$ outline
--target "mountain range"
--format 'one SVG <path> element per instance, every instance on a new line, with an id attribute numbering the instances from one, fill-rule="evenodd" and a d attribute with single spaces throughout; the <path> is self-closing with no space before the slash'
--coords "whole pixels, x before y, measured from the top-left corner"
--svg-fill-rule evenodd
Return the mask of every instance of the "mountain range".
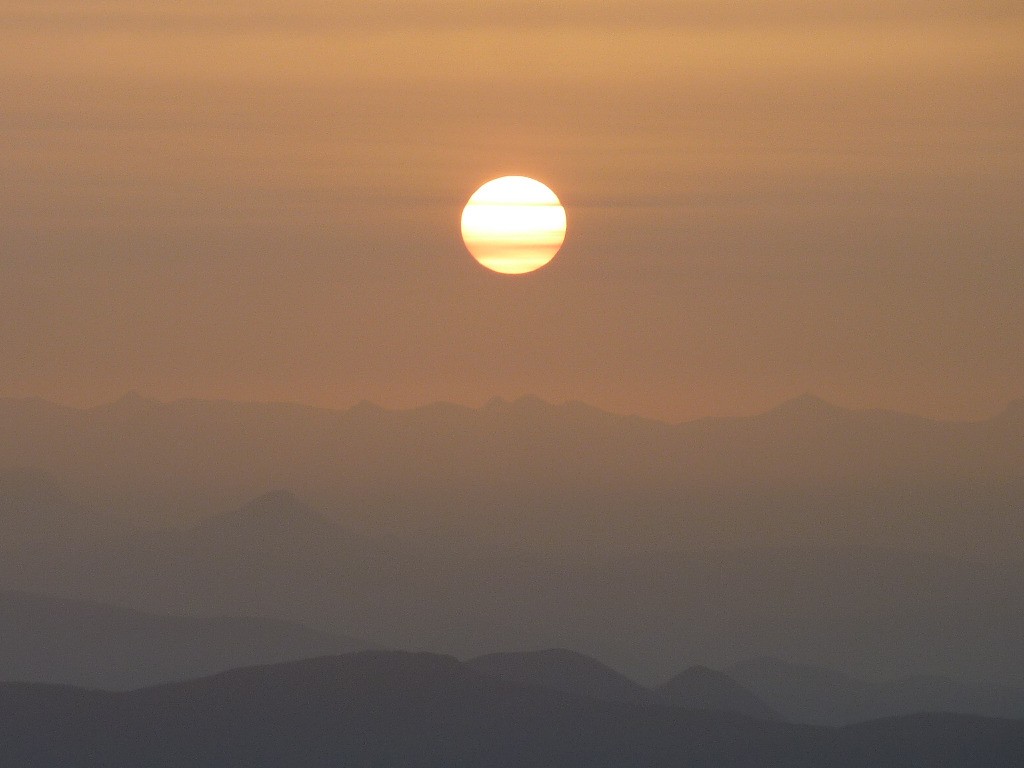
<path id="1" fill-rule="evenodd" d="M 0 679 L 123 690 L 192 679 L 224 670 L 384 646 L 463 657 L 467 669 L 512 686 L 622 707 L 733 712 L 760 720 L 831 728 L 881 718 L 946 711 L 988 717 L 1024 717 L 1024 657 L 1017 651 L 1024 626 L 1024 403 L 983 422 L 942 423 L 889 412 L 845 410 L 806 396 L 756 416 L 672 424 L 607 414 L 577 403 L 554 406 L 532 398 L 473 409 L 445 404 L 394 412 L 364 404 L 342 412 L 287 405 L 184 401 L 165 403 L 131 397 L 94 409 L 71 409 L 35 400 L 0 400 Z"/>
<path id="2" fill-rule="evenodd" d="M 47 479 L 0 473 L 0 501 L 14 487 L 0 509 L 17 510 L 20 539 L 0 538 L 0 588 L 106 603 L 159 614 L 269 618 L 301 624 L 331 635 L 368 638 L 389 647 L 431 650 L 469 657 L 518 648 L 572 648 L 610 664 L 646 684 L 656 684 L 696 663 L 717 669 L 763 655 L 805 665 L 833 668 L 867 680 L 925 674 L 1020 687 L 1024 681 L 1024 660 L 1014 650 L 1024 627 L 1019 595 L 1024 594 L 1024 570 L 1015 562 L 984 564 L 928 553 L 872 549 L 776 548 L 647 552 L 628 556 L 450 549 L 431 539 L 370 535 L 345 527 L 285 491 L 273 492 L 186 528 L 150 528 L 124 523 L 112 525 L 110 515 L 97 512 L 91 529 L 89 508 L 61 502 L 68 496 Z"/>
<path id="3" fill-rule="evenodd" d="M 980 422 L 940 422 L 892 412 L 846 410 L 806 395 L 761 415 L 671 424 L 606 413 L 579 403 L 552 405 L 534 398 L 490 402 L 479 410 L 442 403 L 406 411 L 390 411 L 365 403 L 340 412 L 295 405 L 184 400 L 167 403 L 132 396 L 93 409 L 74 409 L 37 400 L 0 399 L 0 468 L 22 468 L 57 479 L 77 502 L 145 525 L 193 523 L 277 488 L 289 488 L 332 519 L 366 534 L 433 537 L 469 546 L 626 553 L 661 548 L 781 546 L 881 547 L 920 550 L 991 560 L 1024 557 L 1024 403 L 1013 403 L 999 416 Z"/>
<path id="4" fill-rule="evenodd" d="M 756 695 L 722 672 L 700 665 L 685 670 L 654 690 L 659 699 L 686 709 L 732 712 L 767 721 L 781 720 L 780 715 Z"/>
<path id="5" fill-rule="evenodd" d="M 341 654 L 372 647 L 370 642 L 329 635 L 291 623 L 253 618 L 165 616 L 149 614 L 102 604 L 21 593 L 0 593 L 0 681 L 60 684 L 107 690 L 130 690 L 165 682 L 182 682 L 233 668 Z M 952 712 L 993 717 L 1024 719 L 1024 689 L 963 683 L 937 678 L 909 678 L 871 683 L 832 670 L 801 666 L 772 659 L 751 659 L 722 672 L 697 665 L 681 671 L 662 684 L 647 688 L 595 659 L 570 650 L 554 648 L 535 651 L 508 651 L 472 658 L 465 663 L 478 672 L 519 685 L 557 692 L 584 699 L 735 713 L 762 720 L 838 726 L 882 718 L 926 712 Z"/>
<path id="6" fill-rule="evenodd" d="M 504 652 L 489 654 L 469 660 L 468 665 L 485 674 L 525 686 L 532 686 L 602 701 L 637 702 L 652 701 L 651 691 L 597 660 L 567 649 L 555 648 L 529 652 Z"/>
<path id="7" fill-rule="evenodd" d="M 139 688 L 165 682 L 178 682 L 240 667 L 344 653 L 376 647 L 373 643 L 319 632 L 291 623 L 269 619 L 224 617 L 192 617 L 155 615 L 94 602 L 78 601 L 24 593 L 1 592 L 0 605 L 0 680 L 59 684 L 110 690 Z"/>
<path id="8" fill-rule="evenodd" d="M 923 715 L 865 723 L 838 730 L 757 720 L 730 713 L 696 712 L 666 705 L 589 699 L 492 677 L 446 656 L 389 652 L 362 653 L 236 670 L 204 679 L 120 693 L 33 684 L 0 684 L 0 754 L 19 768 L 177 766 L 193 768 L 232 766 L 419 766 L 516 767 L 521 766 L 600 767 L 704 765 L 724 768 L 773 765 L 842 768 L 930 766 L 934 768 L 1011 768 L 1024 759 L 1024 722 L 951 715 Z"/>

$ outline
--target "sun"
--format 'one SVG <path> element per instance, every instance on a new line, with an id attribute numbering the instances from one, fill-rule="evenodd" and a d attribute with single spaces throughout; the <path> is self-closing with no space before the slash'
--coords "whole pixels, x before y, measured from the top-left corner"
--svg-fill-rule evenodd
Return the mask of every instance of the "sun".
<path id="1" fill-rule="evenodd" d="M 531 272 L 549 263 L 562 246 L 566 232 L 566 213 L 557 196 L 543 183 L 524 176 L 505 176 L 485 183 L 471 196 L 462 213 L 461 226 L 463 239 L 468 250 L 479 263 L 490 270 L 505 274 L 521 274 Z"/>

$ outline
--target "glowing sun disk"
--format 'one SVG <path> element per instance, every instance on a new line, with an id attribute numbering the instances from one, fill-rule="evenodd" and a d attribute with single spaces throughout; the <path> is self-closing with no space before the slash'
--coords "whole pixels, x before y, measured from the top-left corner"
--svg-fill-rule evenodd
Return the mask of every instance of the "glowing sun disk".
<path id="1" fill-rule="evenodd" d="M 480 264 L 494 271 L 509 274 L 520 274 L 533 271 L 547 264 L 559 250 L 565 238 L 566 226 L 565 211 L 556 195 L 542 183 L 523 176 L 507 176 L 487 182 L 472 195 L 463 211 L 461 224 L 463 239 L 469 251 Z"/>

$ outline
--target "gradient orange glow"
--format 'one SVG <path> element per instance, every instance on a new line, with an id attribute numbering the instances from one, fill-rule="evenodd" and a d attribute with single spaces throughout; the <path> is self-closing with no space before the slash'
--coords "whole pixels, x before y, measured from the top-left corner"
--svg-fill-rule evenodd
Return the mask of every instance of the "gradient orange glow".
<path id="1" fill-rule="evenodd" d="M 761 412 L 807 391 L 844 406 L 907 411 L 932 418 L 983 419 L 1024 395 L 1024 87 L 1024 3 L 1007 0 L 871 3 L 836 0 L 550 0 L 293 0 L 4 0 L 0 16 L 0 395 L 93 406 L 132 390 L 170 401 L 183 397 L 297 401 L 342 409 L 362 400 L 402 409 L 440 400 L 472 405 L 530 395 L 673 421 Z M 549 266 L 516 280 L 476 267 L 459 238 L 461 210 L 480 184 L 509 173 L 549 183 L 568 213 L 570 234 Z"/>
<path id="2" fill-rule="evenodd" d="M 463 211 L 461 225 L 463 238 L 469 251 L 479 263 L 490 270 L 505 274 L 521 274 L 534 271 L 550 262 L 563 244 L 566 231 L 566 213 L 557 196 L 544 184 L 524 176 L 506 176 L 487 182 L 472 195 Z"/>

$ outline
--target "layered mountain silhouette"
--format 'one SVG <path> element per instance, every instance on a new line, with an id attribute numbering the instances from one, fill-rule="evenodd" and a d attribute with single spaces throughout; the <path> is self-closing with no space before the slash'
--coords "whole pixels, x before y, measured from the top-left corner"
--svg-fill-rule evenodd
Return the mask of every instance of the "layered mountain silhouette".
<path id="1" fill-rule="evenodd" d="M 1024 441 L 1019 402 L 987 422 L 945 423 L 885 411 L 850 411 L 806 395 L 759 416 L 702 420 L 675 425 L 608 414 L 581 404 L 550 405 L 535 398 L 493 402 L 478 410 L 443 403 L 407 411 L 391 411 L 366 404 L 341 412 L 294 405 L 183 401 L 161 403 L 134 396 L 100 408 L 77 410 L 34 400 L 0 400 L 0 467 L 22 467 L 58 478 L 88 505 L 146 524 L 192 522 L 240 505 L 272 488 L 289 488 L 337 522 L 371 535 L 436 535 L 478 546 L 549 548 L 617 552 L 662 548 L 779 546 L 892 547 L 991 559 L 1024 557 L 1024 523 L 1019 512 L 1024 502 Z"/>
<path id="2" fill-rule="evenodd" d="M 545 765 L 586 768 L 677 765 L 850 767 L 927 765 L 942 768 L 999 768 L 1019 765 L 1024 753 L 1024 722 L 926 714 L 837 730 L 759 721 L 728 713 L 693 712 L 673 707 L 588 699 L 497 679 L 449 657 L 423 654 L 369 652 L 279 665 L 242 669 L 200 680 L 124 693 L 106 693 L 48 685 L 0 684 L 0 752 L 12 765 L 34 768 L 68 765 L 113 768 L 144 765 L 215 767 L 230 765 L 312 768 L 341 765 L 514 767 Z"/>
<path id="3" fill-rule="evenodd" d="M 763 701 L 726 674 L 706 667 L 698 665 L 682 672 L 654 690 L 663 699 L 675 705 L 689 709 L 733 712 L 764 720 L 780 720 L 780 715 Z"/>
<path id="4" fill-rule="evenodd" d="M 594 659 L 566 649 L 549 649 L 537 651 L 494 653 L 468 660 L 468 665 L 486 674 L 522 685 L 537 687 L 595 700 L 668 705 L 686 709 L 736 713 L 763 720 L 780 720 L 779 715 L 756 696 L 724 673 L 700 666 L 687 669 L 655 689 L 648 689 Z"/>
<path id="5" fill-rule="evenodd" d="M 96 526 L 96 535 L 60 533 L 61 515 L 78 516 L 77 508 L 52 507 L 55 522 L 35 538 L 0 539 L 0 588 L 120 605 L 155 614 L 263 617 L 298 623 L 333 635 L 367 637 L 390 647 L 428 649 L 468 658 L 508 648 L 567 647 L 598 659 L 646 684 L 660 682 L 697 662 L 719 670 L 746 659 L 769 656 L 846 671 L 863 678 L 929 675 L 1024 687 L 1024 660 L 1014 649 L 1024 630 L 1024 571 L 1017 562 L 973 563 L 932 554 L 873 549 L 766 548 L 644 553 L 627 557 L 562 552 L 558 557 L 527 552 L 465 551 L 425 537 L 372 536 L 344 527 L 287 492 L 273 492 L 185 529 Z M 90 525 L 86 514 L 68 527 Z"/>
<path id="6" fill-rule="evenodd" d="M 0 592 L 0 680 L 57 683 L 103 689 L 131 689 L 159 683 L 195 678 L 238 667 L 344 653 L 373 647 L 372 643 L 351 638 L 334 636 L 282 621 L 250 618 L 194 618 L 154 615 L 102 604 L 21 593 Z"/>
<path id="7" fill-rule="evenodd" d="M 338 412 L 288 405 L 182 401 L 169 404 L 133 397 L 100 408 L 79 410 L 32 400 L 0 400 L 0 588 L 98 602 L 164 615 L 251 616 L 301 624 L 331 635 L 372 638 L 390 647 L 427 649 L 468 658 L 512 648 L 574 648 L 650 686 L 696 664 L 724 670 L 747 659 L 769 656 L 874 680 L 907 676 L 975 680 L 986 686 L 1024 687 L 1024 659 L 1015 649 L 1024 631 L 1024 474 L 1024 434 L 1019 403 L 987 422 L 945 423 L 881 411 L 851 411 L 805 396 L 759 416 L 671 424 L 608 414 L 578 403 L 551 405 L 532 397 L 473 409 L 443 404 L 398 413 L 367 404 Z M 751 689 L 785 717 L 789 712 Z"/>
<path id="8" fill-rule="evenodd" d="M 566 649 L 549 649 L 529 652 L 504 652 L 485 655 L 469 660 L 467 664 L 477 670 L 489 675 L 523 685 L 538 687 L 571 694 L 581 697 L 605 701 L 636 702 L 652 701 L 651 691 L 594 659 Z"/>

